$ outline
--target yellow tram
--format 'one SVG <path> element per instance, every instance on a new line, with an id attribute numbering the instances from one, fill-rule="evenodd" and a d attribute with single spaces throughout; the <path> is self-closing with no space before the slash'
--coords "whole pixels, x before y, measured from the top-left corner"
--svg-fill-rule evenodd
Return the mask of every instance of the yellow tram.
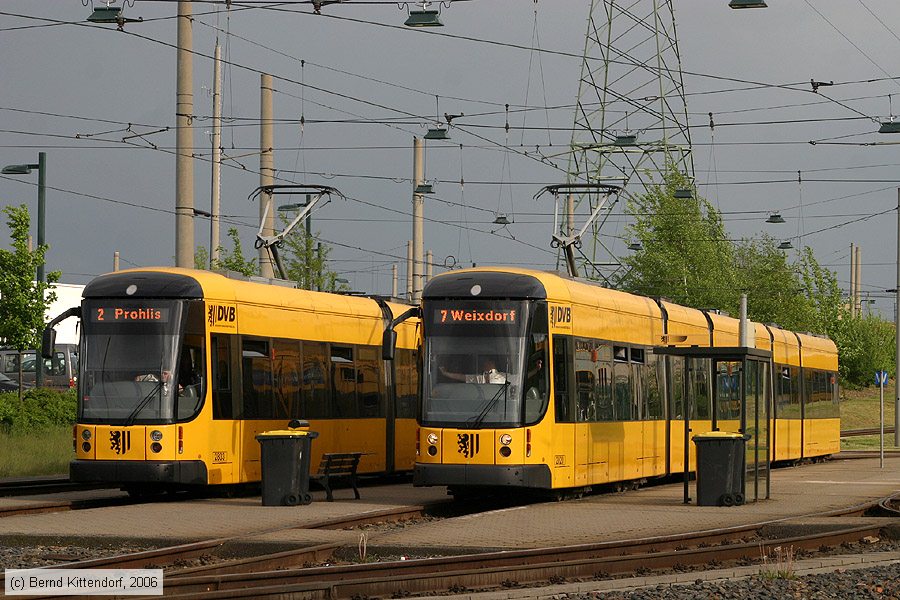
<path id="1" fill-rule="evenodd" d="M 304 419 L 320 434 L 314 443 L 311 468 L 316 470 L 322 452 L 363 452 L 359 473 L 380 473 L 411 470 L 414 463 L 415 415 L 417 400 L 417 320 L 398 326 L 395 360 L 382 361 L 381 342 L 386 324 L 408 307 L 369 298 L 308 291 L 200 271 L 175 268 L 153 268 L 123 271 L 101 276 L 85 286 L 82 304 L 60 317 L 77 316 L 82 322 L 77 424 L 74 428 L 75 458 L 70 467 L 71 480 L 116 482 L 133 491 L 164 486 L 235 484 L 260 481 L 260 447 L 254 436 L 266 430 L 283 429 L 290 419 Z M 52 329 L 58 318 L 45 331 L 45 350 L 52 345 Z"/>
<path id="2" fill-rule="evenodd" d="M 436 276 L 424 288 L 422 306 L 423 346 L 422 399 L 414 480 L 415 485 L 447 485 L 454 494 L 475 488 L 506 486 L 552 490 L 585 490 L 601 484 L 639 481 L 693 470 L 697 464 L 691 435 L 707 431 L 752 432 L 761 464 L 827 456 L 840 450 L 836 347 L 830 340 L 750 322 L 747 334 L 762 362 L 744 363 L 727 353 L 739 347 L 739 320 L 709 311 L 701 311 L 597 286 L 553 273 L 499 267 L 453 271 Z M 742 413 L 742 401 L 752 393 L 759 399 L 748 414 Z M 680 348 L 695 358 L 683 358 L 665 350 Z"/>

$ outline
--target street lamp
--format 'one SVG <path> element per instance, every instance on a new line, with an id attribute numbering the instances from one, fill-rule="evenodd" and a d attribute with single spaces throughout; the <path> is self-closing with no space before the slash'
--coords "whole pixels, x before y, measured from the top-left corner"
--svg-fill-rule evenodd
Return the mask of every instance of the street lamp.
<path id="1" fill-rule="evenodd" d="M 46 156 L 45 152 L 39 152 L 37 164 L 16 164 L 3 167 L 0 173 L 11 175 L 29 175 L 33 169 L 38 169 L 38 202 L 37 225 L 37 246 L 42 247 L 45 243 L 45 196 Z M 40 356 L 40 352 L 36 352 L 35 369 L 35 383 L 37 387 L 43 386 L 43 372 Z M 40 283 L 45 281 L 45 266 L 43 260 L 37 267 L 37 279 Z"/>

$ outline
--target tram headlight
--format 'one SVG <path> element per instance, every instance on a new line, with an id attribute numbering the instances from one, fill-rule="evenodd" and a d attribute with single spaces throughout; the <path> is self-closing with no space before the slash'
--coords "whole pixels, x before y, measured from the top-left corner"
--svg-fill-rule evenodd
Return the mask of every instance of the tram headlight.
<path id="1" fill-rule="evenodd" d="M 82 448 L 83 452 L 88 453 L 91 451 L 91 444 L 86 441 L 82 443 Z"/>
<path id="2" fill-rule="evenodd" d="M 90 440 L 92 436 L 91 431 L 88 429 L 83 429 L 81 433 L 81 435 L 82 439 L 86 442 Z"/>
<path id="3" fill-rule="evenodd" d="M 504 446 L 507 446 L 511 444 L 512 438 L 510 434 L 502 434 L 499 439 L 500 443 Z"/>
<path id="4" fill-rule="evenodd" d="M 152 452 L 157 453 L 158 453 L 162 451 L 162 446 L 159 442 L 155 442 L 151 444 L 150 448 Z"/>
<path id="5" fill-rule="evenodd" d="M 512 452 L 510 447 L 508 446 L 503 446 L 499 449 L 499 453 L 502 457 L 507 458 L 511 455 Z"/>
<path id="6" fill-rule="evenodd" d="M 437 445 L 437 444 L 439 440 L 438 435 L 433 432 L 428 434 L 427 439 L 428 443 L 433 446 Z"/>
<path id="7" fill-rule="evenodd" d="M 156 442 L 160 441 L 163 437 L 163 433 L 158 430 L 154 430 L 150 432 L 150 437 L 152 441 Z"/>
<path id="8" fill-rule="evenodd" d="M 430 445 L 427 450 L 428 454 L 431 456 L 436 456 L 437 452 L 437 447 L 433 445 Z"/>

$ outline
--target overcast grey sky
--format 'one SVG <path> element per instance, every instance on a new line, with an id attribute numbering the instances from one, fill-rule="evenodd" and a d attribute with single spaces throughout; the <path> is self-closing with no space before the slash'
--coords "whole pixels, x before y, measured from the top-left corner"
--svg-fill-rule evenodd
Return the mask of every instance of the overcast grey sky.
<path id="1" fill-rule="evenodd" d="M 350 199 L 335 199 L 314 214 L 314 229 L 333 246 L 332 266 L 359 291 L 389 293 L 391 263 L 400 263 L 403 281 L 406 242 L 411 235 L 412 138 L 426 133 L 427 118 L 439 113 L 465 113 L 449 142 L 428 143 L 425 177 L 436 180 L 435 195 L 426 201 L 425 243 L 440 264 L 452 256 L 460 264 L 522 264 L 551 268 L 551 204 L 531 198 L 542 185 L 564 182 L 565 158 L 554 169 L 521 154 L 539 145 L 545 155 L 563 152 L 570 140 L 590 3 L 586 0 L 455 0 L 441 9 L 445 28 L 426 31 L 403 28 L 406 12 L 395 3 L 347 3 L 326 6 L 318 17 L 308 4 L 234 6 L 228 16 L 223 2 L 194 2 L 195 207 L 209 210 L 210 57 L 217 35 L 232 66 L 225 70 L 223 146 L 228 157 L 222 172 L 222 213 L 239 229 L 245 249 L 252 251 L 258 208 L 246 198 L 258 184 L 259 71 L 275 75 L 275 116 L 288 122 L 276 126 L 276 167 L 281 181 L 335 186 Z M 873 308 L 890 315 L 894 300 L 875 293 L 896 285 L 897 188 L 900 184 L 900 138 L 877 134 L 877 119 L 900 113 L 900 79 L 894 58 L 900 54 L 900 4 L 883 0 L 770 0 L 768 10 L 731 11 L 726 0 L 674 0 L 699 189 L 722 211 L 729 234 L 738 237 L 764 232 L 810 246 L 847 289 L 850 243 L 862 245 L 864 291 L 878 299 Z M 145 22 L 126 24 L 125 32 L 84 22 L 91 9 L 77 0 L 6 0 L 0 8 L 0 165 L 37 161 L 38 151 L 48 152 L 47 209 L 48 269 L 62 269 L 64 282 L 81 283 L 112 268 L 113 252 L 120 251 L 123 267 L 174 264 L 175 1 L 137 0 L 124 12 Z M 36 213 L 36 176 L 0 176 L 0 202 L 25 203 Z M 626 252 L 622 218 L 612 218 L 606 233 L 615 252 Z M 197 218 L 195 243 L 208 243 L 208 221 Z M 496 213 L 510 214 L 516 223 L 497 232 Z M 764 224 L 769 211 L 781 211 L 786 225 Z M 808 80 L 836 82 L 813 95 Z M 761 86 L 735 83 L 708 75 L 765 83 Z M 509 135 L 504 131 L 505 104 L 511 105 Z M 708 112 L 716 114 L 714 139 L 708 126 Z"/>

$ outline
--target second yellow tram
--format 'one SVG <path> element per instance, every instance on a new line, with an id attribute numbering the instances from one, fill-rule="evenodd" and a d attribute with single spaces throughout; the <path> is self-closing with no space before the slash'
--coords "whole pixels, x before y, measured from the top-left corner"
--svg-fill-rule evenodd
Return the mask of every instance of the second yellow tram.
<path id="1" fill-rule="evenodd" d="M 454 493 L 477 488 L 508 486 L 548 490 L 583 489 L 614 482 L 639 481 L 695 469 L 696 451 L 690 435 L 711 431 L 752 432 L 763 463 L 823 457 L 840 450 L 836 347 L 830 340 L 751 322 L 750 343 L 768 358 L 746 365 L 723 350 L 739 347 L 739 321 L 726 316 L 616 291 L 547 272 L 498 267 L 447 272 L 435 277 L 425 287 L 422 306 L 423 344 L 422 401 L 414 483 L 418 485 L 448 485 Z M 751 416 L 742 413 L 742 392 L 760 399 Z M 665 348 L 691 349 L 692 359 L 665 354 Z"/>

